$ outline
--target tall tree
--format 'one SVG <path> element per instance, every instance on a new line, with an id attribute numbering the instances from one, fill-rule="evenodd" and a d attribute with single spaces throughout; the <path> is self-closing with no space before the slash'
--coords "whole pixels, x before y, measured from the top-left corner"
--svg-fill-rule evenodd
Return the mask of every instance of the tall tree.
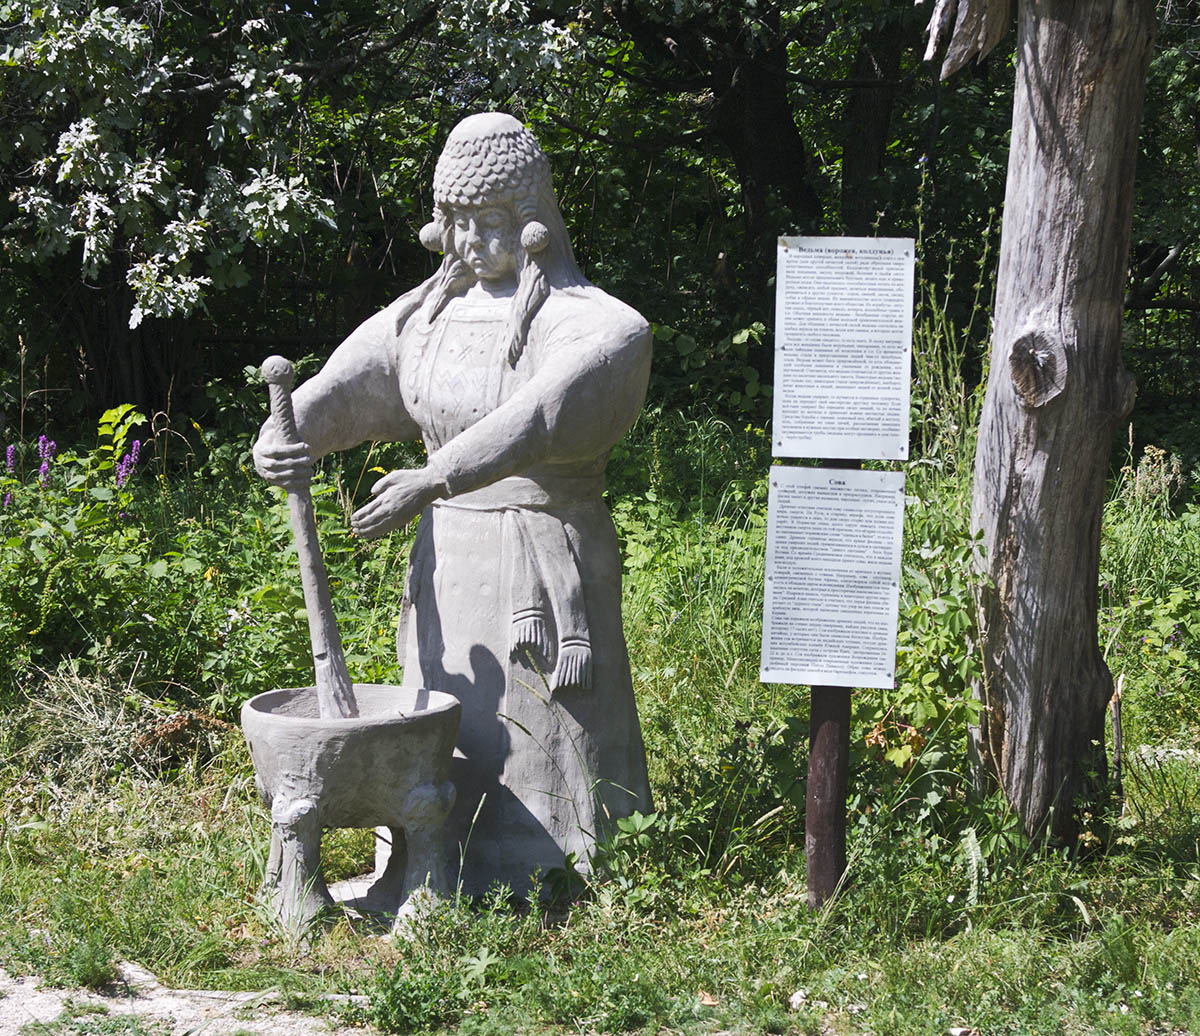
<path id="1" fill-rule="evenodd" d="M 972 524 L 982 536 L 987 583 L 982 591 L 981 628 L 986 675 L 977 690 L 985 708 L 972 740 L 983 768 L 997 779 L 1029 832 L 1045 826 L 1062 838 L 1073 832 L 1072 804 L 1092 774 L 1104 771 L 1104 719 L 1113 684 L 1096 639 L 1100 523 L 1113 430 L 1132 407 L 1134 388 L 1119 354 L 1140 114 L 1153 32 L 1154 0 L 1021 0 L 1012 131 L 989 377 L 976 457 Z M 943 69 L 943 77 L 995 44 L 1009 22 L 1008 0 L 961 0 Z M 939 0 L 931 24 L 931 53 L 954 13 L 954 0 Z"/>
<path id="2" fill-rule="evenodd" d="M 841 166 L 841 218 L 847 234 L 868 235 L 877 220 L 880 200 L 877 184 L 884 172 L 891 117 L 898 97 L 906 84 L 899 78 L 904 54 L 916 50 L 911 37 L 911 18 L 881 19 L 877 23 L 864 27 L 856 50 L 851 84 L 845 105 Z"/>
<path id="3" fill-rule="evenodd" d="M 185 13 L 159 6 L 103 7 L 95 0 L 59 0 L 42 5 L 2 5 L 0 12 L 0 260 L 11 279 L 0 294 L 2 366 L 11 369 L 17 333 L 47 380 L 94 405 L 129 400 L 154 410 L 212 373 L 195 339 L 211 329 L 195 318 L 207 307 L 226 338 L 269 328 L 309 345 L 320 314 L 337 308 L 317 300 L 355 241 L 355 171 L 385 108 L 431 92 L 424 38 L 436 28 L 437 5 L 414 0 L 381 14 L 370 0 L 356 0 L 328 13 L 304 2 L 267 8 L 240 0 L 220 0 Z M 405 137 L 393 122 L 392 169 L 406 152 Z M 220 308 L 232 296 L 240 303 L 237 314 Z M 0 372 L 0 404 L 7 388 Z"/>

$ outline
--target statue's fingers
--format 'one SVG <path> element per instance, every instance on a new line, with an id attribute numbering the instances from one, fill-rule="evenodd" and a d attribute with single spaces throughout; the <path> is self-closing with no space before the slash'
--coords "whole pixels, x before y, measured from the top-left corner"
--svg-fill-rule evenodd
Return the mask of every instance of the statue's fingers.
<path id="1" fill-rule="evenodd" d="M 259 451 L 256 456 L 256 463 L 258 467 L 279 472 L 288 472 L 306 476 L 310 479 L 315 466 L 315 462 L 306 444 L 283 444 Z"/>
<path id="2" fill-rule="evenodd" d="M 406 512 L 412 508 L 397 507 L 394 500 L 390 500 L 380 497 L 363 506 L 351 516 L 351 527 L 355 534 L 367 538 L 374 538 L 407 524 L 408 517 Z"/>
<path id="3" fill-rule="evenodd" d="M 353 513 L 351 517 L 351 527 L 357 534 L 364 535 L 379 534 L 378 530 L 387 518 L 388 510 L 385 503 L 382 499 L 376 498 Z"/>
<path id="4" fill-rule="evenodd" d="M 393 487 L 404 478 L 407 473 L 404 469 L 396 469 L 383 475 L 374 485 L 371 490 L 373 495 L 378 495 Z"/>
<path id="5" fill-rule="evenodd" d="M 374 500 L 366 504 L 352 513 L 350 521 L 353 527 L 358 528 L 371 522 L 374 514 L 378 509 L 378 500 Z"/>
<path id="6" fill-rule="evenodd" d="M 299 465 L 284 463 L 270 463 L 264 462 L 256 464 L 256 469 L 261 477 L 271 484 L 284 489 L 299 489 L 307 486 L 312 482 L 313 470 L 311 465 Z"/>
<path id="7" fill-rule="evenodd" d="M 278 476 L 293 481 L 311 482 L 314 470 L 314 464 L 302 458 L 298 459 L 285 458 L 275 460 L 268 468 Z"/>
<path id="8" fill-rule="evenodd" d="M 365 539 L 373 539 L 382 536 L 393 528 L 386 519 L 381 518 L 357 523 L 352 520 L 352 531 L 355 535 Z"/>
<path id="9" fill-rule="evenodd" d="M 268 438 L 260 438 L 253 448 L 254 466 L 262 477 L 275 484 L 289 486 L 293 484 L 311 481 L 314 465 L 309 447 L 304 443 L 290 443 Z"/>
<path id="10" fill-rule="evenodd" d="M 281 443 L 279 447 L 275 452 L 277 456 L 284 457 L 310 464 L 314 463 L 310 448 L 306 442 L 295 442 Z"/>

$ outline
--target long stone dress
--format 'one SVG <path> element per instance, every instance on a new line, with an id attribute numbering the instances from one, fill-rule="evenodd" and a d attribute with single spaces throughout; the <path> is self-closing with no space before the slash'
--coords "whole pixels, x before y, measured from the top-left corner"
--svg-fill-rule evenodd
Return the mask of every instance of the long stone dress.
<path id="1" fill-rule="evenodd" d="M 454 300 L 429 324 L 419 310 L 396 326 L 403 299 L 366 322 L 334 353 L 323 371 L 295 392 L 300 433 L 317 455 L 368 439 L 424 438 L 431 468 L 443 477 L 450 495 L 424 510 L 413 545 L 397 637 L 405 683 L 448 692 L 464 707 L 452 775 L 458 793 L 447 846 L 451 874 L 459 871 L 464 891 L 478 895 L 498 881 L 524 893 L 534 872 L 561 866 L 567 852 L 585 866 L 588 852 L 616 819 L 650 807 L 645 760 L 621 622 L 619 551 L 611 519 L 601 496 L 607 452 L 634 421 L 644 399 L 649 362 L 649 329 L 639 314 L 591 286 L 553 291 L 532 320 L 525 348 L 513 366 L 499 337 L 509 302 Z"/>

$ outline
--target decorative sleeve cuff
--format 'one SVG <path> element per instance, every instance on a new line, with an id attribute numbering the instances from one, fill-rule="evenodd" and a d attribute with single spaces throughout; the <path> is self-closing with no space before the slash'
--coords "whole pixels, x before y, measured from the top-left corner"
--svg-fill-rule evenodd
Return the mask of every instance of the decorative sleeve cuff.
<path id="1" fill-rule="evenodd" d="M 453 463 L 452 459 L 446 455 L 446 449 L 444 448 L 431 456 L 427 461 L 426 470 L 430 477 L 431 484 L 435 492 L 435 499 L 449 498 L 470 488 L 462 474 Z"/>

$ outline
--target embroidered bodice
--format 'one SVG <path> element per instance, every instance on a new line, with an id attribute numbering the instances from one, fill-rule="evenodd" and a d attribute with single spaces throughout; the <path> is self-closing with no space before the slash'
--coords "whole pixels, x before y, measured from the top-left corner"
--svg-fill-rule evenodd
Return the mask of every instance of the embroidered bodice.
<path id="1" fill-rule="evenodd" d="M 473 300 L 454 298 L 430 325 L 417 314 L 404 328 L 401 352 L 401 388 L 406 410 L 419 426 L 427 449 L 433 453 L 488 414 L 529 378 L 523 362 L 515 370 L 508 364 L 501 332 L 508 312 L 509 300 Z"/>

